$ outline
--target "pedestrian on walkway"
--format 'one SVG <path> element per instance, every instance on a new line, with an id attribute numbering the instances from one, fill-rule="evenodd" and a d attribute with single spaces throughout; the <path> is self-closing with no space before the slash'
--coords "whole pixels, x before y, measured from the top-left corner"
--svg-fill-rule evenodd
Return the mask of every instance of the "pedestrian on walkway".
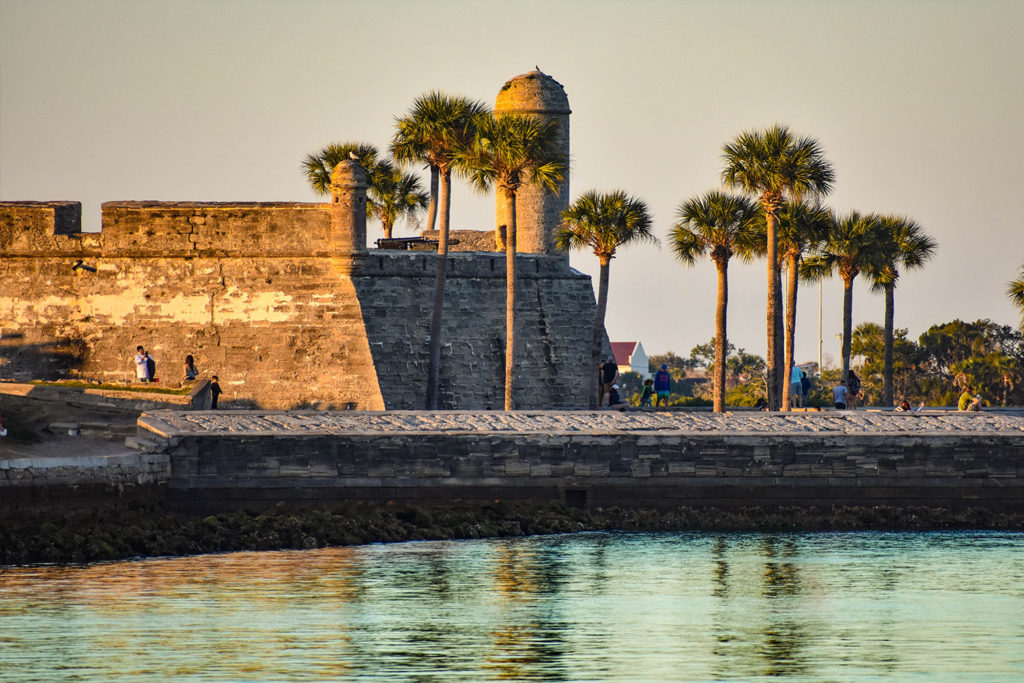
<path id="1" fill-rule="evenodd" d="M 671 378 L 668 369 L 667 364 L 663 364 L 654 376 L 654 389 L 657 398 L 656 403 L 656 407 L 668 407 L 668 400 L 670 392 Z"/>
<path id="2" fill-rule="evenodd" d="M 213 374 L 210 386 L 211 400 L 211 409 L 214 410 L 218 409 L 218 402 L 219 398 L 222 393 L 222 390 L 219 384 L 219 377 Z"/>

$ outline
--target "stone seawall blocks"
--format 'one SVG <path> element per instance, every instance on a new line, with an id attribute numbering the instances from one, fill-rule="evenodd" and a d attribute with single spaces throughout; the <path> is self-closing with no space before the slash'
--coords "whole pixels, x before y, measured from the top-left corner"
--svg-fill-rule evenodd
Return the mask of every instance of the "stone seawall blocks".
<path id="1" fill-rule="evenodd" d="M 685 435 L 645 431 L 589 434 L 494 432 L 476 434 L 465 431 L 380 434 L 355 430 L 340 434 L 318 434 L 299 439 L 293 437 L 174 434 L 179 444 L 171 448 L 172 474 L 171 489 L 192 500 L 209 500 L 209 491 L 226 487 L 269 487 L 282 492 L 278 500 L 297 502 L 309 499 L 306 488 L 324 488 L 324 471 L 336 472 L 331 494 L 338 501 L 360 496 L 370 489 L 389 490 L 389 499 L 416 500 L 508 498 L 524 496 L 524 486 L 546 500 L 585 499 L 587 504 L 665 506 L 685 505 L 742 506 L 922 505 L 955 508 L 977 504 L 998 509 L 1024 509 L 1024 479 L 1002 453 L 1013 452 L 1024 442 L 1024 430 L 977 437 L 968 433 L 901 437 L 848 433 L 840 440 L 829 434 L 724 434 L 713 431 Z M 227 454 L 247 467 L 226 470 L 208 466 Z M 662 438 L 679 448 L 663 459 L 650 454 Z M 879 459 L 900 464 L 876 468 L 871 452 L 885 452 Z M 793 456 L 793 451 L 809 456 L 802 462 Z M 774 449 L 775 442 L 785 442 L 787 447 Z"/>

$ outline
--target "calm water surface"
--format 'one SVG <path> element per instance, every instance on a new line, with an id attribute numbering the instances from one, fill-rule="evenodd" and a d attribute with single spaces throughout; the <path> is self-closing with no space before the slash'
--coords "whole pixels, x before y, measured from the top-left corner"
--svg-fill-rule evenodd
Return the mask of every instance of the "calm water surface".
<path id="1" fill-rule="evenodd" d="M 693 534 L 599 533 L 522 539 L 394 544 L 313 551 L 246 553 L 83 566 L 0 569 L 0 681 L 215 680 L 385 680 L 389 681 L 570 680 L 740 680 L 777 679 L 815 681 L 962 680 L 1024 680 L 1024 535 L 1003 533 Z"/>

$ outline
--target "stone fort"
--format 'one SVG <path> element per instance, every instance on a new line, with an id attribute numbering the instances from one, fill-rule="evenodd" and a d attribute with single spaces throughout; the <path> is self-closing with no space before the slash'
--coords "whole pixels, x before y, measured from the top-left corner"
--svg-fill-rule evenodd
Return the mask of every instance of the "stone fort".
<path id="1" fill-rule="evenodd" d="M 157 376 L 170 384 L 180 382 L 185 354 L 193 355 L 203 378 L 219 375 L 226 407 L 361 409 L 420 409 L 424 406 L 436 252 L 366 248 L 365 175 L 355 163 L 339 165 L 335 172 L 336 193 L 331 203 L 210 203 L 117 201 L 103 203 L 100 233 L 82 233 L 79 202 L 0 202 L 0 328 L 0 375 L 5 379 L 81 378 L 113 383 L 134 378 L 134 347 L 144 345 L 157 361 Z M 568 256 L 553 245 L 560 211 L 568 206 L 568 181 L 557 196 L 526 186 L 518 200 L 517 408 L 586 407 L 594 297 L 590 278 L 568 267 Z M 503 405 L 505 285 L 505 255 L 495 252 L 495 232 L 452 231 L 453 251 L 449 256 L 441 373 L 441 407 L 452 409 L 500 409 Z M 535 71 L 510 79 L 498 93 L 494 113 L 517 112 L 550 117 L 560 123 L 564 153 L 569 154 L 569 104 L 563 88 L 548 75 Z M 497 225 L 504 223 L 503 206 L 498 200 Z"/>

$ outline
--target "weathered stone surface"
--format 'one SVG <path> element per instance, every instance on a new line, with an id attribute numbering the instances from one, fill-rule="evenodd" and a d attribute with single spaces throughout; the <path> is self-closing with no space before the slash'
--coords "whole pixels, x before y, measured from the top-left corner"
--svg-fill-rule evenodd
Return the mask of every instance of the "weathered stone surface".
<path id="1" fill-rule="evenodd" d="M 494 108 L 495 115 L 512 114 L 536 116 L 556 123 L 559 131 L 558 144 L 563 157 L 568 164 L 570 157 L 570 109 L 567 96 L 561 85 L 550 76 L 536 70 L 515 77 L 506 82 L 497 95 Z M 519 189 L 516 200 L 517 248 L 523 252 L 567 256 L 555 246 L 555 234 L 561 222 L 561 213 L 569 207 L 570 187 L 568 176 L 556 193 L 549 192 L 539 185 L 526 182 Z M 509 225 L 510 221 L 506 199 L 500 193 L 496 193 L 496 225 Z"/>
<path id="2" fill-rule="evenodd" d="M 80 234 L 77 203 L 0 202 L 0 274 L 5 284 L 0 303 L 4 332 L 0 345 L 0 376 L 11 379 L 52 379 L 75 376 L 112 382 L 134 378 L 133 351 L 141 343 L 155 357 L 159 379 L 179 382 L 185 355 L 193 355 L 204 379 L 217 374 L 224 392 L 221 406 L 280 408 L 420 408 L 424 399 L 430 314 L 436 253 L 361 250 L 353 226 L 361 221 L 357 206 L 344 204 L 248 203 L 110 202 L 103 205 L 103 233 Z M 521 347 L 516 400 L 520 407 L 548 408 L 585 406 L 590 333 L 595 304 L 589 278 L 570 269 L 562 257 L 522 255 L 519 263 L 520 288 L 517 327 Z M 441 370 L 443 407 L 479 409 L 503 405 L 505 262 L 500 254 L 461 253 L 450 256 Z"/>
<path id="3" fill-rule="evenodd" d="M 336 499 L 436 500 L 445 498 L 530 497 L 608 505 L 794 505 L 798 506 L 873 505 L 987 506 L 1000 509 L 1024 509 L 1024 483 L 1015 454 L 1024 442 L 1024 416 L 989 414 L 919 414 L 881 423 L 867 412 L 830 415 L 567 412 L 340 412 L 336 413 L 192 412 L 159 411 L 140 417 L 140 424 L 177 446 L 168 447 L 173 467 L 168 489 L 190 501 L 206 500 L 215 505 L 220 491 L 235 486 L 281 490 L 279 500 L 304 501 L 308 488 L 331 488 Z M 323 484 L 323 473 L 332 469 L 338 473 L 334 486 Z M 671 444 L 670 449 L 653 451 L 663 439 Z"/>

